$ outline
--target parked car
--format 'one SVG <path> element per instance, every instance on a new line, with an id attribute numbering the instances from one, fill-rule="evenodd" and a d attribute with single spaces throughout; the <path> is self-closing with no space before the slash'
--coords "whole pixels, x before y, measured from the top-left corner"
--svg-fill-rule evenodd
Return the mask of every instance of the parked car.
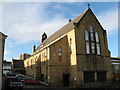
<path id="1" fill-rule="evenodd" d="M 23 83 L 19 81 L 19 79 L 15 76 L 7 76 L 5 79 L 5 85 L 6 89 L 8 89 L 13 88 L 11 89 L 17 88 L 22 89 L 23 87 Z"/>
<path id="2" fill-rule="evenodd" d="M 27 77 L 22 74 L 16 74 L 16 77 L 20 80 L 30 80 L 27 78 L 25 78 Z"/>
<path id="3" fill-rule="evenodd" d="M 50 85 L 48 83 L 40 81 L 34 81 L 26 80 L 22 80 L 20 81 L 27 85 L 40 85 L 48 87 Z"/>

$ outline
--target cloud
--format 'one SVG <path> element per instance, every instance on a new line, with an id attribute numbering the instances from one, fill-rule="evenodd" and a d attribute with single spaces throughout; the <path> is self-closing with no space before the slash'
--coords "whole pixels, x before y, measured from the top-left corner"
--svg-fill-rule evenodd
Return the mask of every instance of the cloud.
<path id="1" fill-rule="evenodd" d="M 99 13 L 98 18 L 101 23 L 101 24 L 106 31 L 107 29 L 108 35 L 110 35 L 116 31 L 118 30 L 118 10 L 116 9 L 112 9 L 110 10 L 105 12 Z"/>
<path id="2" fill-rule="evenodd" d="M 6 55 L 11 55 L 13 53 L 11 51 L 7 51 L 6 48 L 4 53 L 6 57 Z"/>
<path id="3" fill-rule="evenodd" d="M 50 35 L 52 34 L 61 27 L 67 23 L 67 19 L 65 18 L 63 14 L 57 13 L 59 14 L 51 14 L 51 12 L 46 9 L 51 5 L 47 3 L 38 3 L 40 4 L 34 3 L 18 3 L 5 3 L 3 7 L 4 13 L 3 22 L 4 32 L 6 32 L 9 36 L 9 38 L 11 38 L 15 41 L 14 43 L 16 44 L 25 43 L 29 42 L 33 40 L 40 40 L 41 36 L 42 33 L 43 35 L 43 32 L 47 32 L 48 35 Z M 22 4 L 22 8 L 21 6 Z"/>
<path id="4" fill-rule="evenodd" d="M 3 6 L 3 19 L 2 21 L 3 25 L 3 29 L 2 31 L 6 33 L 9 36 L 7 37 L 13 39 L 14 43 L 13 44 L 21 44 L 29 42 L 35 40 L 35 41 L 39 41 L 41 38 L 41 34 L 42 36 L 43 32 L 46 32 L 48 35 L 49 36 L 59 29 L 64 25 L 67 23 L 68 23 L 68 19 L 65 17 L 64 13 L 57 12 L 57 13 L 52 12 L 50 8 L 54 8 L 59 10 L 64 8 L 64 9 L 66 9 L 68 8 L 64 6 L 63 8 L 63 5 L 59 4 L 43 3 L 4 3 Z M 108 30 L 108 33 L 111 34 L 117 29 L 118 21 L 117 23 L 118 17 L 117 19 L 118 15 L 117 10 L 111 10 L 104 12 L 100 13 L 97 15 L 99 20 L 104 28 L 104 29 Z M 12 44 L 11 42 L 8 42 L 8 45 L 11 46 L 12 46 Z M 80 4 L 82 4 L 81 2 Z"/>

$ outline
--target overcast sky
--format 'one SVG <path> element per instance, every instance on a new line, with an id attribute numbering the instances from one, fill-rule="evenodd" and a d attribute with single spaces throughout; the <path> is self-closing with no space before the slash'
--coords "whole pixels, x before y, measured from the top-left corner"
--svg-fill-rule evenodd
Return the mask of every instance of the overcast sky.
<path id="1" fill-rule="evenodd" d="M 20 54 L 25 53 L 29 53 L 31 54 L 33 44 L 34 45 L 38 46 L 40 44 L 41 40 L 41 34 L 42 36 L 43 32 L 46 32 L 48 36 L 49 36 L 58 30 L 63 26 L 68 23 L 69 19 L 73 19 L 78 16 L 86 10 L 87 10 L 87 2 L 76 2 L 78 3 L 72 2 L 43 2 L 45 3 L 38 2 L 34 3 L 36 2 L 6 2 L 2 3 L 2 21 L 0 25 L 0 31 L 8 35 L 8 38 L 6 40 L 5 55 L 5 59 L 10 61 L 12 57 L 13 58 L 17 58 L 19 55 Z M 93 12 L 96 16 L 105 30 L 107 30 L 108 37 L 108 41 L 109 49 L 111 52 L 111 56 L 118 56 L 118 3 L 116 2 L 105 2 L 91 2 L 91 8 Z"/>

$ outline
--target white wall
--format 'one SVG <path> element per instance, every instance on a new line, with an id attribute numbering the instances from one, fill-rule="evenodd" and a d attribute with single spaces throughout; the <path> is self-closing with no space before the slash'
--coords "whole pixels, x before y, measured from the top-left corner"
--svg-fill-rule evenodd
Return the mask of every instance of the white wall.
<path id="1" fill-rule="evenodd" d="M 2 89 L 2 64 L 4 53 L 4 42 L 7 36 L 3 36 L 5 35 L 0 32 L 0 90 Z"/>
<path id="2" fill-rule="evenodd" d="M 3 64 L 3 74 L 8 75 L 6 74 L 11 72 L 11 64 Z"/>
<path id="3" fill-rule="evenodd" d="M 2 89 L 2 34 L 0 32 L 0 90 Z"/>

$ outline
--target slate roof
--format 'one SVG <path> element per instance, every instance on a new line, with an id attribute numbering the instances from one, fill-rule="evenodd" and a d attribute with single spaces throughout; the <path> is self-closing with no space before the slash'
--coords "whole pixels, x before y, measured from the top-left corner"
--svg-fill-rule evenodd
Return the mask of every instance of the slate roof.
<path id="1" fill-rule="evenodd" d="M 74 23 L 78 23 L 86 13 L 87 11 L 92 10 L 90 8 L 84 12 L 74 19 L 72 20 L 67 24 L 60 29 L 49 37 L 45 40 L 44 39 L 43 43 L 39 44 L 41 45 L 37 47 L 39 48 L 37 48 L 36 51 L 43 47 L 44 46 L 46 46 L 47 45 L 61 36 L 74 29 Z"/>

